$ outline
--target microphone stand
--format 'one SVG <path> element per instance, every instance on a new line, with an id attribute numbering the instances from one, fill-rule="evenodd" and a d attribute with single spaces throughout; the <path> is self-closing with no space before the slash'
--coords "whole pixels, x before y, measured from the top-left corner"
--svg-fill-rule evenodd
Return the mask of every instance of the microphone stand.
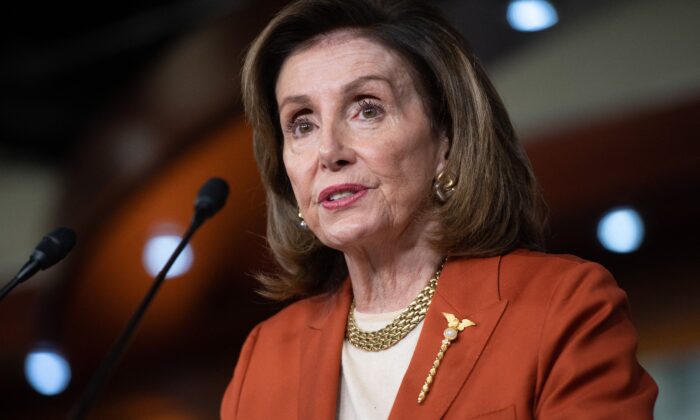
<path id="1" fill-rule="evenodd" d="M 17 275 L 6 284 L 0 291 L 0 301 L 11 291 L 18 285 L 36 273 L 39 269 L 39 263 L 35 260 L 32 259 L 25 264 L 20 270 Z"/>
<path id="2" fill-rule="evenodd" d="M 14 278 L 10 280 L 11 281 L 4 285 L 2 289 L 0 289 L 0 300 L 1 300 L 12 290 L 18 285 L 21 283 L 20 277 L 16 276 Z"/>
<path id="3" fill-rule="evenodd" d="M 112 371 L 119 358 L 127 346 L 133 334 L 144 315 L 148 307 L 157 293 L 170 269 L 195 232 L 207 218 L 198 210 L 193 217 L 192 221 L 185 234 L 165 265 L 156 277 L 150 289 L 133 315 L 125 328 L 113 346 L 110 352 L 103 361 L 75 406 L 69 415 L 70 420 L 79 420 L 84 418 L 88 410 L 101 390 Z"/>

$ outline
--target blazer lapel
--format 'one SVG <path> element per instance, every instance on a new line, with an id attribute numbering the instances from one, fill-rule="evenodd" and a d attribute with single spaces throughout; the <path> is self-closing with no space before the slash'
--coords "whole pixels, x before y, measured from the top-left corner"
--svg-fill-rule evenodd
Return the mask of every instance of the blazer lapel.
<path id="1" fill-rule="evenodd" d="M 301 350 L 299 394 L 299 419 L 331 419 L 336 417 L 338 395 L 339 391 L 342 348 L 348 313 L 351 301 L 351 291 L 349 281 L 346 281 L 339 292 L 326 299 L 325 305 L 317 318 L 309 326 L 301 338 Z"/>
<path id="2" fill-rule="evenodd" d="M 466 259 L 450 262 L 446 265 L 429 309 L 414 353 L 397 395 L 389 419 L 411 418 L 416 419 L 435 419 L 443 416 L 470 375 L 507 306 L 507 301 L 499 299 L 498 284 L 498 269 L 500 257 L 484 259 Z M 422 404 L 417 403 L 418 396 L 440 348 L 447 322 L 442 312 L 450 313 L 461 319 L 467 318 L 478 324 L 463 330 L 447 349 L 431 385 L 430 390 Z"/>

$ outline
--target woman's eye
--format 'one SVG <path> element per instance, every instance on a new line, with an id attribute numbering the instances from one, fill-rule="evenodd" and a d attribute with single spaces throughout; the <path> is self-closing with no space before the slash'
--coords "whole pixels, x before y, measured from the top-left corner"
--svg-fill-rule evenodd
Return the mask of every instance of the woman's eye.
<path id="1" fill-rule="evenodd" d="M 372 108 L 366 108 L 362 109 L 362 116 L 366 118 L 372 118 L 376 116 L 377 116 L 378 113 L 376 109 Z"/>
<path id="2" fill-rule="evenodd" d="M 376 103 L 365 100 L 360 102 L 360 110 L 359 115 L 364 119 L 373 119 L 378 117 L 382 115 L 384 110 L 382 106 Z"/>
<path id="3" fill-rule="evenodd" d="M 313 128 L 312 124 L 308 121 L 305 121 L 301 120 L 303 121 L 298 121 L 296 124 L 296 129 L 295 131 L 299 134 L 305 134 L 311 132 Z"/>
<path id="4" fill-rule="evenodd" d="M 313 131 L 314 127 L 313 123 L 307 119 L 302 117 L 299 117 L 292 120 L 286 127 L 286 131 L 290 133 L 295 137 L 300 137 L 305 135 Z"/>

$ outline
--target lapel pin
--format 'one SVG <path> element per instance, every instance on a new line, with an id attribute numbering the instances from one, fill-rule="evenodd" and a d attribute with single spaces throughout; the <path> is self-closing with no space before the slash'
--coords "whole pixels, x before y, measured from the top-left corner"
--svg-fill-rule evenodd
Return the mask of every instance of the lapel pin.
<path id="1" fill-rule="evenodd" d="M 448 313 L 443 313 L 448 323 L 447 327 L 443 333 L 444 337 L 439 351 L 422 388 L 418 397 L 418 404 L 420 404 L 424 401 L 436 374 L 438 368 L 444 355 L 452 341 L 453 341 L 458 337 L 458 333 L 471 326 L 476 326 L 476 323 L 468 319 L 464 319 L 460 320 L 452 314 Z"/>

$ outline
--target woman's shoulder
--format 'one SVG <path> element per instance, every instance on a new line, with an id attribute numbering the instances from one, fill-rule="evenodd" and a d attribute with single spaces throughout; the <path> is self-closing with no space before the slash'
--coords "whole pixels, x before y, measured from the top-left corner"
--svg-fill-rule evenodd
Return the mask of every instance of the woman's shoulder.
<path id="1" fill-rule="evenodd" d="M 611 273 L 601 265 L 570 254 L 554 254 L 525 250 L 517 250 L 501 257 L 498 276 L 499 288 L 504 296 L 512 298 L 523 295 L 531 295 L 546 299 L 556 292 L 562 292 L 566 294 L 587 290 L 616 295 L 622 293 Z"/>
<path id="2" fill-rule="evenodd" d="M 520 249 L 518 249 L 501 257 L 499 270 L 501 275 L 508 275 L 515 278 L 531 279 L 536 277 L 542 280 L 548 280 L 556 282 L 562 278 L 579 273 L 589 273 L 604 276 L 611 276 L 608 270 L 598 263 L 586 260 L 577 256 L 568 254 L 552 254 L 543 252 Z"/>
<path id="3" fill-rule="evenodd" d="M 512 268 L 516 269 L 529 271 L 560 272 L 581 268 L 581 266 L 590 266 L 591 269 L 597 269 L 608 272 L 601 265 L 570 254 L 555 254 L 524 249 L 517 249 L 503 256 L 501 264 L 505 263 Z"/>
<path id="4" fill-rule="evenodd" d="M 300 331 L 311 326 L 312 327 L 319 322 L 328 317 L 336 304 L 342 291 L 338 291 L 333 293 L 328 293 L 305 298 L 296 301 L 290 304 L 278 312 L 274 315 L 258 324 L 257 328 L 262 332 L 272 333 L 278 336 L 283 335 L 295 336 Z"/>
<path id="5" fill-rule="evenodd" d="M 501 356 L 504 364 L 514 359 L 511 348 L 519 348 L 520 366 L 530 366 L 534 379 L 534 414 L 538 419 L 553 416 L 563 418 L 575 418 L 583 416 L 580 407 L 587 407 L 588 417 L 631 418 L 650 418 L 657 389 L 653 381 L 639 365 L 635 355 L 637 340 L 625 292 L 619 287 L 610 272 L 599 264 L 571 255 L 558 255 L 519 250 L 500 257 L 498 281 L 499 297 L 508 301 L 508 307 L 494 336 L 494 342 L 509 343 Z"/>

